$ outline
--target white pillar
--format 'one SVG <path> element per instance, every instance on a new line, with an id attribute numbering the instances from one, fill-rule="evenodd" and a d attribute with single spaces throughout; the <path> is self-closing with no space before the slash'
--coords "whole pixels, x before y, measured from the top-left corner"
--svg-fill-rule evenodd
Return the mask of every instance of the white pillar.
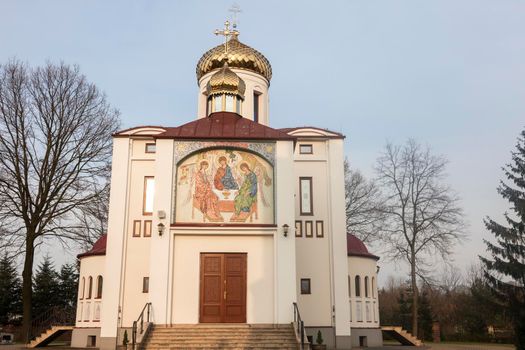
<path id="1" fill-rule="evenodd" d="M 329 156 L 329 180 L 330 202 L 330 221 L 331 225 L 330 230 L 331 234 L 333 279 L 335 315 L 335 327 L 336 339 L 338 348 L 345 343 L 349 342 L 350 330 L 350 310 L 348 300 L 348 284 L 347 279 L 348 274 L 345 209 L 344 176 L 344 171 L 343 162 L 344 156 L 342 139 L 335 139 L 328 142 Z"/>
<path id="2" fill-rule="evenodd" d="M 275 281 L 275 323 L 282 324 L 293 322 L 293 312 L 292 303 L 296 301 L 296 266 L 294 225 L 295 219 L 294 180 L 293 161 L 293 142 L 289 141 L 278 141 L 276 145 L 275 186 L 276 220 L 277 228 L 274 241 L 275 257 L 274 269 Z M 289 226 L 288 236 L 284 238 L 283 229 L 284 224 Z"/>
<path id="3" fill-rule="evenodd" d="M 170 224 L 172 221 L 172 206 L 174 167 L 177 165 L 173 164 L 174 156 L 174 142 L 170 139 L 157 139 L 156 144 L 155 187 L 154 202 L 154 209 L 152 227 L 149 282 L 149 299 L 152 304 L 152 321 L 156 324 L 169 324 L 170 320 L 170 312 L 172 292 L 172 267 L 173 238 L 170 232 Z M 164 225 L 164 231 L 162 235 L 159 235 L 158 226 L 159 222 Z M 164 219 L 159 219 L 158 212 L 163 211 L 166 215 Z"/>
<path id="4" fill-rule="evenodd" d="M 103 302 L 101 310 L 101 330 L 100 349 L 104 350 L 109 349 L 114 349 L 116 344 L 119 310 L 119 296 L 121 289 L 122 267 L 124 244 L 127 229 L 126 224 L 128 201 L 129 172 L 130 142 L 129 138 L 113 138 L 113 148 L 110 198 L 108 220 L 108 232 L 104 275 Z"/>

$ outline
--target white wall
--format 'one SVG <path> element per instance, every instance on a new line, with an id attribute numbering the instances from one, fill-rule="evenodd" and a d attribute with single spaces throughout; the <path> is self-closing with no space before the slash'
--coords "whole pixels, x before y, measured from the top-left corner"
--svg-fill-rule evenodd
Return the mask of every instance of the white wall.
<path id="1" fill-rule="evenodd" d="M 81 258 L 80 263 L 79 283 L 77 299 L 76 327 L 100 327 L 100 322 L 102 306 L 102 298 L 97 298 L 98 276 L 104 277 L 105 256 L 88 256 Z M 92 287 L 91 298 L 88 298 L 89 280 L 90 276 L 92 279 Z M 103 278 L 103 289 L 105 280 Z"/>
<path id="2" fill-rule="evenodd" d="M 351 288 L 349 300 L 349 304 L 351 305 L 351 321 L 350 323 L 352 328 L 364 328 L 379 327 L 380 322 L 379 317 L 379 305 L 377 285 L 377 263 L 375 259 L 355 256 L 350 256 L 348 259 L 348 268 Z M 361 280 L 360 297 L 356 297 L 356 290 L 355 279 L 356 275 L 359 275 Z M 369 277 L 369 296 L 366 298 L 365 291 L 365 277 Z M 358 321 L 358 303 L 361 303 L 361 317 L 362 321 Z M 367 321 L 366 312 L 366 306 L 368 303 L 370 310 L 370 319 Z M 374 285 L 372 288 L 372 277 L 374 280 Z"/>
<path id="3" fill-rule="evenodd" d="M 191 232 L 183 230 L 174 235 L 173 269 L 173 291 L 172 295 L 173 303 L 171 314 L 171 323 L 176 324 L 199 323 L 200 269 L 200 253 L 220 252 L 225 253 L 247 253 L 247 323 L 274 323 L 274 297 L 273 250 L 273 235 L 259 235 L 255 234 L 251 236 L 230 235 L 223 231 L 213 235 L 208 235 L 204 233 L 200 235 L 183 235 Z"/>

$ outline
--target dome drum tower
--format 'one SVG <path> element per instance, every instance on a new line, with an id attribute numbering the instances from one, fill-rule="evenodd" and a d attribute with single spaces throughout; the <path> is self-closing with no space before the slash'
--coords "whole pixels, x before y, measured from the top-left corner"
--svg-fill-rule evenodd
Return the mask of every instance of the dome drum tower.
<path id="1" fill-rule="evenodd" d="M 268 92 L 272 71 L 269 61 L 258 51 L 240 42 L 237 37 L 239 33 L 235 30 L 231 31 L 227 21 L 225 30 L 215 32 L 222 34 L 226 37 L 225 43 L 212 48 L 203 55 L 197 64 L 196 71 L 199 87 L 198 110 L 198 118 L 203 118 L 216 111 L 230 111 L 235 112 L 246 118 L 265 125 L 269 125 L 268 114 Z M 216 97 L 223 95 L 221 101 Z"/>

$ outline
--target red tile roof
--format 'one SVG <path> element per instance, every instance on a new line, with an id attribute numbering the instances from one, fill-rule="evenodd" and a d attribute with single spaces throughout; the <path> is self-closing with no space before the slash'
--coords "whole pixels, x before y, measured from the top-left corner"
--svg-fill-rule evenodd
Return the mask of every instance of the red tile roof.
<path id="1" fill-rule="evenodd" d="M 364 243 L 358 238 L 354 235 L 347 233 L 347 255 L 350 256 L 355 256 L 371 258 L 379 261 L 379 257 L 368 252 L 368 250 Z"/>
<path id="2" fill-rule="evenodd" d="M 154 136 L 157 138 L 194 139 L 232 139 L 255 140 L 294 140 L 297 138 L 282 131 L 254 122 L 235 113 L 227 112 L 216 112 L 205 118 L 198 119 L 182 125 L 178 127 L 167 127 L 165 132 Z"/>
<path id="3" fill-rule="evenodd" d="M 95 242 L 92 248 L 88 251 L 84 253 L 77 255 L 77 258 L 80 259 L 89 256 L 105 255 L 106 253 L 107 234 L 104 234 Z"/>

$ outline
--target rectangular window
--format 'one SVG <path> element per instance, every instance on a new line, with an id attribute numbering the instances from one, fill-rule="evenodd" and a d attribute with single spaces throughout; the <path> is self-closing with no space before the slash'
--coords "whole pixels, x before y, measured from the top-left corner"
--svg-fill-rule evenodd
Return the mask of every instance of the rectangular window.
<path id="1" fill-rule="evenodd" d="M 312 191 L 313 193 L 312 184 L 312 177 L 300 177 L 300 215 L 313 215 L 313 204 Z"/>
<path id="2" fill-rule="evenodd" d="M 352 301 L 349 301 L 350 316 L 350 321 L 354 320 L 352 318 Z"/>
<path id="3" fill-rule="evenodd" d="M 303 234 L 302 229 L 302 221 L 295 221 L 295 236 L 298 237 L 302 237 Z"/>
<path id="4" fill-rule="evenodd" d="M 90 320 L 90 304 L 91 303 L 87 302 L 85 304 L 84 316 L 84 320 L 85 322 L 89 322 Z"/>
<path id="5" fill-rule="evenodd" d="M 300 280 L 301 294 L 311 294 L 311 281 L 308 277 L 307 279 L 302 279 Z"/>
<path id="6" fill-rule="evenodd" d="M 144 237 L 151 237 L 152 229 L 152 221 L 150 220 L 145 220 L 144 223 Z"/>
<path id="7" fill-rule="evenodd" d="M 316 237 L 321 238 L 325 237 L 324 236 L 324 222 L 322 221 L 316 221 Z"/>
<path id="8" fill-rule="evenodd" d="M 234 96 L 232 95 L 226 95 L 225 98 L 225 110 L 229 112 L 234 112 Z"/>
<path id="9" fill-rule="evenodd" d="M 82 301 L 81 303 L 80 301 L 77 313 L 78 315 L 77 314 L 78 318 L 77 316 L 78 321 L 82 321 L 83 305 Z"/>
<path id="10" fill-rule="evenodd" d="M 139 220 L 134 220 L 133 223 L 133 237 L 140 237 L 141 235 L 141 221 Z"/>
<path id="11" fill-rule="evenodd" d="M 217 95 L 213 97 L 214 104 L 213 102 L 214 108 L 213 112 L 218 112 L 223 110 L 222 107 L 222 95 Z"/>
<path id="12" fill-rule="evenodd" d="M 253 104 L 254 108 L 253 113 L 253 118 L 254 122 L 259 122 L 259 108 L 260 102 L 259 104 L 260 93 L 254 92 L 253 99 Z"/>
<path id="13" fill-rule="evenodd" d="M 373 308 L 374 322 L 377 322 L 377 318 L 376 307 L 376 303 L 374 300 L 373 304 Z"/>
<path id="14" fill-rule="evenodd" d="M 367 301 L 365 305 L 366 315 L 366 320 L 367 322 L 371 322 L 370 304 L 371 303 Z"/>
<path id="15" fill-rule="evenodd" d="M 312 236 L 313 238 L 313 222 L 311 221 L 305 221 L 305 237 L 311 238 Z"/>
<path id="16" fill-rule="evenodd" d="M 313 148 L 312 144 L 301 144 L 299 147 L 299 153 L 302 154 L 313 154 Z"/>
<path id="17" fill-rule="evenodd" d="M 148 293 L 149 291 L 149 277 L 143 277 L 143 287 L 142 292 L 144 293 Z"/>
<path id="18" fill-rule="evenodd" d="M 147 175 L 144 179 L 144 183 L 143 204 L 143 215 L 152 215 L 153 210 L 154 190 L 154 177 L 148 176 Z"/>
<path id="19" fill-rule="evenodd" d="M 155 153 L 156 151 L 156 144 L 154 143 L 146 143 L 145 146 L 145 153 Z"/>
<path id="20" fill-rule="evenodd" d="M 94 310 L 93 321 L 100 321 L 101 303 L 102 302 L 97 302 L 95 303 L 94 304 Z"/>

